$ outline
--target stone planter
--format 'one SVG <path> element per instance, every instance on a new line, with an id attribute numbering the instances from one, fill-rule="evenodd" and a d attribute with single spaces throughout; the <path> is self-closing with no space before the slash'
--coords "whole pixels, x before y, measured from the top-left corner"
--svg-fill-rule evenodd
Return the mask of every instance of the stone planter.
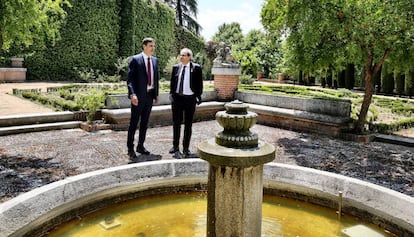
<path id="1" fill-rule="evenodd" d="M 27 69 L 25 68 L 0 68 L 0 82 L 24 82 L 26 79 L 26 75 Z"/>
<path id="2" fill-rule="evenodd" d="M 11 67 L 16 68 L 21 68 L 23 67 L 24 59 L 25 58 L 16 57 L 14 57 L 10 59 L 11 63 Z"/>

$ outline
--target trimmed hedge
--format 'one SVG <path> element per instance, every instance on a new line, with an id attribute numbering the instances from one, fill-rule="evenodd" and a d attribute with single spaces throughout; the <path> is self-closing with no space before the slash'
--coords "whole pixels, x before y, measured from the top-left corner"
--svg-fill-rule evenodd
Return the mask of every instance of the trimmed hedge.
<path id="1" fill-rule="evenodd" d="M 78 70 L 87 69 L 93 69 L 111 75 L 116 73 L 115 63 L 119 57 L 125 57 L 140 53 L 142 49 L 141 42 L 144 37 L 154 37 L 157 41 L 156 57 L 160 58 L 160 68 L 163 68 L 169 57 L 174 51 L 175 40 L 171 41 L 175 36 L 175 16 L 173 10 L 166 5 L 157 1 L 139 0 L 93 0 L 89 1 L 77 0 L 71 0 L 72 7 L 65 9 L 68 15 L 61 29 L 61 39 L 54 45 L 49 45 L 43 50 L 36 49 L 34 54 L 26 58 L 25 63 L 28 69 L 28 80 L 79 81 Z"/>
<path id="2" fill-rule="evenodd" d="M 28 68 L 28 79 L 33 80 L 44 80 L 59 81 L 66 80 L 75 81 L 80 79 L 75 68 L 91 68 L 104 72 L 113 74 L 115 70 L 114 62 L 116 61 L 118 53 L 119 23 L 119 7 L 118 0 L 94 0 L 90 1 L 74 0 L 71 1 L 72 7 L 65 9 L 68 14 L 66 20 L 61 29 L 61 39 L 54 46 L 50 45 L 44 50 L 38 51 L 30 57 L 27 58 L 25 63 Z"/>

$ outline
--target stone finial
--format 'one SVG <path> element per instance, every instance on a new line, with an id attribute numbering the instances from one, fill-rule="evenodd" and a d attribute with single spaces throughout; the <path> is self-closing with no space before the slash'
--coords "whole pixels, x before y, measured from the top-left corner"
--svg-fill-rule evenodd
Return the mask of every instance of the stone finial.
<path id="1" fill-rule="evenodd" d="M 220 111 L 216 113 L 216 119 L 220 125 L 224 128 L 224 131 L 218 133 L 215 137 L 216 143 L 223 146 L 233 148 L 253 148 L 258 146 L 258 134 L 250 132 L 250 128 L 256 123 L 257 119 L 257 113 L 247 111 L 248 106 L 240 101 L 236 100 L 232 102 L 225 105 L 226 111 Z"/>

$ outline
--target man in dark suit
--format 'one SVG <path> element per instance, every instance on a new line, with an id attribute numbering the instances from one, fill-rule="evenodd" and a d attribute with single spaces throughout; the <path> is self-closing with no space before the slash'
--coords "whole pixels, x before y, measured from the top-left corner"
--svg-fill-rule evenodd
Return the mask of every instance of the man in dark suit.
<path id="1" fill-rule="evenodd" d="M 131 159 L 136 159 L 137 156 L 134 150 L 134 138 L 138 123 L 140 119 L 139 130 L 139 135 L 138 144 L 136 150 L 139 153 L 147 155 L 151 153 L 144 147 L 145 140 L 150 114 L 152 109 L 152 105 L 158 103 L 159 87 L 159 82 L 158 59 L 151 55 L 153 55 L 155 48 L 155 40 L 152 38 L 146 38 L 142 40 L 143 52 L 132 57 L 129 63 L 128 70 L 127 84 L 128 88 L 128 95 L 131 101 L 131 115 L 127 140 L 128 154 Z"/>
<path id="2" fill-rule="evenodd" d="M 179 145 L 181 125 L 184 116 L 183 154 L 186 159 L 192 155 L 189 149 L 190 141 L 192 133 L 192 124 L 193 116 L 195 111 L 196 105 L 201 103 L 201 95 L 203 90 L 202 69 L 200 65 L 192 62 L 192 57 L 193 55 L 191 50 L 187 48 L 183 48 L 180 53 L 180 63 L 173 66 L 170 84 L 170 98 L 172 107 L 173 123 L 173 147 L 168 151 L 172 154 L 174 153 L 176 158 L 181 158 L 181 154 L 179 151 Z"/>

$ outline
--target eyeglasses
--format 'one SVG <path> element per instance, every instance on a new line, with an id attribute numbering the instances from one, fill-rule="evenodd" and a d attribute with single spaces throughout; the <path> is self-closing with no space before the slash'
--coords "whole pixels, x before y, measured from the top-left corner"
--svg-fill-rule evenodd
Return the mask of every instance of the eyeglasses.
<path id="1" fill-rule="evenodd" d="M 181 54 L 180 56 L 182 57 L 186 56 L 190 56 L 186 54 Z"/>

